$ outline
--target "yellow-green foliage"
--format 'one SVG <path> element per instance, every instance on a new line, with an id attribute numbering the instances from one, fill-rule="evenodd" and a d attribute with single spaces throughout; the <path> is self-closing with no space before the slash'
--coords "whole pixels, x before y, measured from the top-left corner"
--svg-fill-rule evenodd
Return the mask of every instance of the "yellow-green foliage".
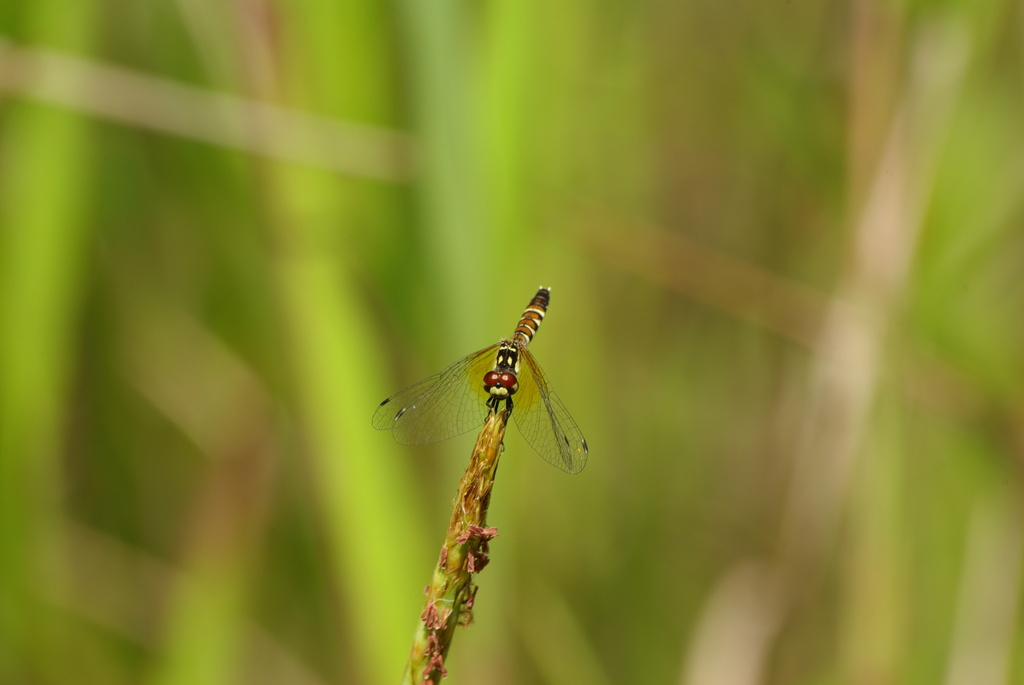
<path id="1" fill-rule="evenodd" d="M 6 0 L 0 8 L 0 683 L 104 685 L 384 684 L 400 679 L 472 435 L 429 447 L 403 447 L 369 425 L 376 404 L 391 393 L 510 333 L 531 292 L 552 286 L 551 310 L 531 348 L 588 439 L 589 466 L 572 478 L 547 465 L 510 430 L 487 523 L 498 528 L 469 630 L 462 631 L 446 662 L 451 683 L 975 684 L 1024 682 L 1021 606 L 1024 426 L 1024 57 L 1019 4 L 1005 0 L 953 3 L 480 2 L 225 2 Z"/>

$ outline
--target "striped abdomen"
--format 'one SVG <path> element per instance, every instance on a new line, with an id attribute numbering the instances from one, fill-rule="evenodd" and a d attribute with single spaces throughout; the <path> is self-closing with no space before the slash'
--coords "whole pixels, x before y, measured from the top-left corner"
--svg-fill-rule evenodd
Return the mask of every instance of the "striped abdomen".
<path id="1" fill-rule="evenodd" d="M 523 348 L 531 341 L 544 317 L 550 301 L 550 289 L 541 287 L 524 312 L 518 324 L 512 337 L 512 342 Z"/>

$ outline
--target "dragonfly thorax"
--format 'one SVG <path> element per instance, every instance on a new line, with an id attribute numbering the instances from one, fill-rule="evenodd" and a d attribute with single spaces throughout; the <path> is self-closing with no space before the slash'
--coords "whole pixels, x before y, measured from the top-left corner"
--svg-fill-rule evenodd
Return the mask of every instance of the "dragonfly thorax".
<path id="1" fill-rule="evenodd" d="M 519 348 L 514 344 L 507 341 L 502 341 L 498 348 L 495 360 L 494 371 L 499 373 L 504 372 L 510 372 L 518 376 L 520 371 Z"/>

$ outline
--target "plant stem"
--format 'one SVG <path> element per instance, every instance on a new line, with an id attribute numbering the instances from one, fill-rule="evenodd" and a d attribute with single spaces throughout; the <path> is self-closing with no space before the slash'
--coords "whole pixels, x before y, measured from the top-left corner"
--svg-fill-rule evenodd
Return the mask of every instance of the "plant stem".
<path id="1" fill-rule="evenodd" d="M 505 408 L 489 414 L 474 446 L 470 462 L 459 486 L 450 522 L 431 583 L 426 589 L 427 600 L 413 643 L 408 664 L 402 682 L 407 684 L 428 682 L 437 683 L 447 675 L 444 661 L 457 625 L 468 625 L 471 621 L 476 589 L 472 582 L 472 575 L 481 571 L 488 562 L 488 541 L 497 535 L 496 528 L 486 528 L 486 516 L 509 412 Z"/>

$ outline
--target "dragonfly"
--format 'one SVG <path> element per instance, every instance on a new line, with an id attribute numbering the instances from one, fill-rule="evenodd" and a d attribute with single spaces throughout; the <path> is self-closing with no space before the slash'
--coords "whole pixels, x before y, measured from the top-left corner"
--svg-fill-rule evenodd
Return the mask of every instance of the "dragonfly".
<path id="1" fill-rule="evenodd" d="M 512 336 L 459 359 L 440 372 L 402 390 L 381 402 L 373 413 L 372 424 L 378 430 L 390 430 L 398 443 L 410 445 L 426 444 L 446 440 L 482 425 L 489 412 L 497 411 L 504 402 L 527 442 L 550 464 L 571 474 L 578 473 L 586 466 L 588 447 L 583 434 L 563 403 L 551 389 L 547 378 L 528 347 L 547 311 L 550 301 L 550 288 L 541 287 L 525 310 Z"/>

